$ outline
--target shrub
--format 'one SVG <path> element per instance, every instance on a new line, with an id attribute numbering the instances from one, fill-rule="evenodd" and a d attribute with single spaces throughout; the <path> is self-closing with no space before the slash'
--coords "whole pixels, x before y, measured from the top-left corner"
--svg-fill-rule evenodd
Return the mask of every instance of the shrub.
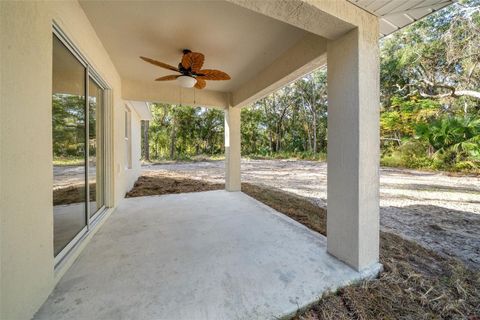
<path id="1" fill-rule="evenodd" d="M 382 157 L 380 161 L 380 163 L 382 166 L 391 167 L 403 167 L 403 163 L 401 159 L 398 155 L 398 153 L 394 153 Z"/>
<path id="2" fill-rule="evenodd" d="M 419 141 L 407 141 L 402 144 L 399 148 L 400 154 L 401 152 L 402 157 L 422 157 L 426 156 L 427 146 L 423 143 Z"/>
<path id="3" fill-rule="evenodd" d="M 452 169 L 455 171 L 473 171 L 480 168 L 479 165 L 472 161 L 460 161 L 454 165 Z"/>

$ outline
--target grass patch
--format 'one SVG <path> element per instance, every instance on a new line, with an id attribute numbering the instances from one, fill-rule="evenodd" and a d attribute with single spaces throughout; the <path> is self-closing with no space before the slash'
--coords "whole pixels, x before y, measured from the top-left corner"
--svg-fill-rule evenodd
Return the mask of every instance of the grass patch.
<path id="1" fill-rule="evenodd" d="M 275 152 L 273 153 L 266 153 L 254 154 L 244 155 L 243 157 L 248 159 L 271 160 L 299 160 L 320 161 L 326 161 L 327 157 L 326 153 L 320 152 L 316 153 L 308 152 Z"/>
<path id="2" fill-rule="evenodd" d="M 321 161 L 326 161 L 327 157 L 326 153 L 322 152 L 317 152 L 315 155 L 311 152 L 274 152 L 272 153 L 268 152 L 264 153 L 242 155 L 242 158 L 248 159 L 269 160 L 298 160 Z M 225 160 L 225 154 L 210 155 L 202 154 L 200 155 L 191 156 L 189 155 L 178 155 L 173 159 L 163 157 L 156 159 L 152 159 L 147 163 L 152 163 L 154 164 L 159 163 L 182 162 L 191 162 L 210 161 Z"/>
<path id="3" fill-rule="evenodd" d="M 53 160 L 53 165 L 56 166 L 75 166 L 84 165 L 85 161 L 83 157 L 77 157 L 79 158 L 73 157 L 66 158 L 64 157 L 55 157 Z"/>
<path id="4" fill-rule="evenodd" d="M 450 173 L 459 173 L 475 175 L 480 175 L 480 169 L 477 164 L 471 161 L 462 161 L 449 165 L 446 164 L 442 161 L 431 157 L 423 156 L 405 155 L 398 151 L 396 151 L 390 154 L 383 155 L 380 160 L 380 165 L 384 167 L 392 167 L 412 169 L 426 171 L 436 171 Z"/>
<path id="5" fill-rule="evenodd" d="M 480 315 L 480 272 L 471 270 L 458 260 L 445 258 L 413 242 L 387 232 L 380 232 L 380 261 L 385 269 L 378 278 L 345 287 L 334 293 L 327 294 L 310 308 L 298 314 L 294 319 L 301 320 L 334 319 L 465 319 L 478 320 Z M 243 182 L 241 191 L 314 230 L 325 235 L 327 212 L 305 198 L 277 189 Z M 127 196 L 137 196 L 158 194 L 201 191 L 222 189 L 225 185 L 218 183 L 212 183 L 171 175 L 156 174 L 147 176 L 142 176 Z"/>
<path id="6" fill-rule="evenodd" d="M 156 159 L 152 159 L 149 161 L 141 160 L 145 163 L 150 164 L 166 164 L 170 163 L 187 162 L 199 162 L 214 161 L 218 161 L 225 160 L 225 156 L 222 154 L 218 154 L 220 155 L 207 155 L 185 156 L 179 157 L 175 159 L 163 158 Z"/>

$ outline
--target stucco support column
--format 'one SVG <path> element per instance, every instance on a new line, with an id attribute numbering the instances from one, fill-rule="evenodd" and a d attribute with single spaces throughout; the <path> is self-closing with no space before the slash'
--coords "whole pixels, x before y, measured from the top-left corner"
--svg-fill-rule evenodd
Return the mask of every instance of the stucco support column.
<path id="1" fill-rule="evenodd" d="M 225 187 L 227 191 L 240 191 L 241 189 L 240 165 L 241 157 L 240 119 L 240 115 L 241 109 L 238 107 L 227 107 L 225 110 L 225 165 Z"/>
<path id="2" fill-rule="evenodd" d="M 327 242 L 328 252 L 358 270 L 378 266 L 379 252 L 379 73 L 378 28 L 375 20 L 368 28 L 352 30 L 338 39 L 328 43 L 327 48 L 328 72 L 328 199 Z"/>

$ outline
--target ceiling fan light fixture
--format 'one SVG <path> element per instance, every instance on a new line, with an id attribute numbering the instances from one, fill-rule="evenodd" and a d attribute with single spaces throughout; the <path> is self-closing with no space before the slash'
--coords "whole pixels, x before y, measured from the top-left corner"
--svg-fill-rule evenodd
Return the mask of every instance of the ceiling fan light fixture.
<path id="1" fill-rule="evenodd" d="M 194 78 L 189 76 L 181 75 L 183 76 L 179 76 L 176 80 L 179 85 L 184 88 L 193 88 L 197 82 L 198 81 Z"/>

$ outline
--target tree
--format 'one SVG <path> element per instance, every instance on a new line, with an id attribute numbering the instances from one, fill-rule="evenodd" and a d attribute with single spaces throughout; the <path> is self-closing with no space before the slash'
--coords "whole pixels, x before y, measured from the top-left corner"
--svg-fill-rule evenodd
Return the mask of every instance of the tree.
<path id="1" fill-rule="evenodd" d="M 270 147 L 271 152 L 278 152 L 281 148 L 282 126 L 290 105 L 290 97 L 288 93 L 290 90 L 288 86 L 260 100 L 254 104 L 257 107 L 262 109 L 265 115 L 264 119 L 267 129 L 267 133 L 269 137 Z"/>
<path id="2" fill-rule="evenodd" d="M 448 7 L 439 14 L 432 15 L 407 28 L 402 32 L 395 33 L 382 42 L 381 67 L 382 97 L 384 103 L 388 104 L 389 99 L 395 94 L 399 94 L 403 96 L 418 95 L 424 98 L 439 99 L 459 99 L 464 97 L 470 100 L 462 100 L 463 106 L 468 109 L 468 105 L 478 106 L 480 101 L 480 36 L 480 0 L 466 2 Z"/>
<path id="3" fill-rule="evenodd" d="M 82 157 L 85 151 L 85 99 L 81 96 L 65 94 L 54 94 L 52 101 L 52 123 L 53 145 L 53 154 L 54 158 L 69 157 Z"/>
<path id="4" fill-rule="evenodd" d="M 311 130 L 312 140 L 308 136 L 308 141 L 312 141 L 312 150 L 313 154 L 317 154 L 318 141 L 318 128 L 320 125 L 322 130 L 321 145 L 321 150 L 324 146 L 323 145 L 326 140 L 327 114 L 327 91 L 326 70 L 324 69 L 310 74 L 296 81 L 294 85 L 297 92 L 296 99 L 297 104 L 301 104 L 303 109 L 308 115 L 306 118 L 310 117 L 312 119 L 306 123 L 311 125 Z M 307 125 L 307 135 L 310 136 L 310 126 Z"/>

